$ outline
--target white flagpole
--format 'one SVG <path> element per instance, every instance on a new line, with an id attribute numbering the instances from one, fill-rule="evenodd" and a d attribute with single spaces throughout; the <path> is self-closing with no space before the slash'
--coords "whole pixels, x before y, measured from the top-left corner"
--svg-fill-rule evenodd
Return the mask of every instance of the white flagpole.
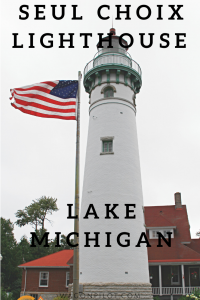
<path id="1" fill-rule="evenodd" d="M 81 80 L 82 76 L 80 70 L 78 73 L 78 92 L 77 113 L 77 123 L 76 144 L 76 165 L 75 186 L 75 216 L 78 216 L 78 218 L 74 220 L 74 232 L 78 233 L 79 236 L 79 170 L 80 150 L 80 98 Z M 73 300 L 78 300 L 79 298 L 79 245 L 76 247 L 74 247 L 73 266 Z M 75 234 L 74 239 L 74 244 L 79 244 L 79 238 Z"/>

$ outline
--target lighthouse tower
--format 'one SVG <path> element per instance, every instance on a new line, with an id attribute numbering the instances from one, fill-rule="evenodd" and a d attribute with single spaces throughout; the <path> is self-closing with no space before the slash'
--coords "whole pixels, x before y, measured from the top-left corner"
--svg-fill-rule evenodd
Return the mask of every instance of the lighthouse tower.
<path id="1" fill-rule="evenodd" d="M 136 125 L 136 109 L 135 98 L 140 89 L 142 83 L 140 66 L 135 62 L 127 52 L 126 41 L 117 36 L 113 27 L 109 32 L 113 33 L 112 40 L 113 49 L 109 47 L 109 36 L 103 38 L 102 45 L 97 45 L 98 51 L 93 60 L 85 66 L 83 83 L 86 91 L 90 94 L 89 109 L 89 127 L 84 178 L 80 220 L 80 272 L 79 279 L 85 299 L 91 299 L 91 294 L 97 298 L 102 299 L 103 295 L 109 298 L 121 299 L 123 293 L 123 298 L 140 297 L 140 299 L 152 299 L 151 285 L 149 281 L 147 249 L 145 244 L 141 244 L 141 247 L 136 247 L 141 233 L 145 231 L 142 190 L 139 158 Z"/>

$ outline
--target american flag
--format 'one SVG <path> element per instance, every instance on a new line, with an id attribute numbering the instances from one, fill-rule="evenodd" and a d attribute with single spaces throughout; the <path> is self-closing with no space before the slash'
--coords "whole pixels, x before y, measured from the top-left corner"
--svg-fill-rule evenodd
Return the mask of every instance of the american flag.
<path id="1" fill-rule="evenodd" d="M 40 117 L 47 118 L 55 118 L 67 120 L 76 120 L 76 97 L 78 89 L 78 81 L 74 80 L 57 80 L 53 81 L 48 81 L 26 86 L 19 88 L 10 89 L 12 96 L 10 100 L 15 99 L 11 104 L 14 108 L 18 109 L 24 113 L 29 114 Z"/>

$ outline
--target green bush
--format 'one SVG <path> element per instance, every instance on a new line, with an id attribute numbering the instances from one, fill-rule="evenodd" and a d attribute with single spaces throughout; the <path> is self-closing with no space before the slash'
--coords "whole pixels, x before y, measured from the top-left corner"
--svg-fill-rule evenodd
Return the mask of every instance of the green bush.
<path id="1" fill-rule="evenodd" d="M 158 296 L 154 296 L 153 299 L 156 300 L 160 300 L 160 297 Z"/>
<path id="2" fill-rule="evenodd" d="M 200 300 L 200 289 L 195 289 L 195 291 L 193 293 L 189 294 L 187 294 L 186 296 L 182 296 L 177 300 Z"/>
<path id="3" fill-rule="evenodd" d="M 1 300 L 14 300 L 12 293 L 6 293 L 6 292 L 1 286 Z"/>
<path id="4" fill-rule="evenodd" d="M 52 300 L 67 300 L 70 299 L 66 296 L 64 295 L 60 295 L 56 297 Z"/>
<path id="5" fill-rule="evenodd" d="M 185 297 L 187 296 L 180 296 L 182 297 L 178 298 L 178 300 L 186 300 L 189 299 Z"/>

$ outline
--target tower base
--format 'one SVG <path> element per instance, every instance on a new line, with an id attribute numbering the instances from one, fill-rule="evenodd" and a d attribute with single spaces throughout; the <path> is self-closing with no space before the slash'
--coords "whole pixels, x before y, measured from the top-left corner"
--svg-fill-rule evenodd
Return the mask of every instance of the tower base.
<path id="1" fill-rule="evenodd" d="M 79 286 L 79 300 L 82 299 L 89 300 L 94 299 L 98 300 L 107 299 L 120 300 L 125 299 L 129 300 L 133 299 L 144 300 L 152 300 L 153 298 L 151 284 L 149 283 L 104 283 L 98 282 L 100 283 L 83 283 L 85 284 L 80 283 Z M 70 287 L 71 294 L 71 298 L 72 300 L 73 290 L 73 283 Z M 78 298 L 77 295 L 75 295 L 75 298 Z"/>

